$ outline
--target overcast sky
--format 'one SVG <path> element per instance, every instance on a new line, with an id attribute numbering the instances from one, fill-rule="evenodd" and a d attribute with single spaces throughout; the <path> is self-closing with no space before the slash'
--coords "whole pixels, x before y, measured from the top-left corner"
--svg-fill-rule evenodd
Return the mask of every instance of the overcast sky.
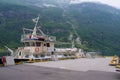
<path id="1" fill-rule="evenodd" d="M 88 1 L 93 2 L 91 1 L 98 2 L 102 3 L 107 4 L 120 9 L 120 0 L 72 0 L 76 2 L 74 3 L 79 2 L 84 2 Z"/>

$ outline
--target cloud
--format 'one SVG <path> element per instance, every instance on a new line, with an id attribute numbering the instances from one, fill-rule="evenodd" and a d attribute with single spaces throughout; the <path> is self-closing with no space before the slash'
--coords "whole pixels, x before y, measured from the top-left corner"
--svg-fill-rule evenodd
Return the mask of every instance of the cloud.
<path id="1" fill-rule="evenodd" d="M 72 5 L 73 3 L 77 3 L 88 2 L 96 2 L 99 3 L 97 2 L 109 5 L 120 9 L 120 0 L 71 0 Z"/>

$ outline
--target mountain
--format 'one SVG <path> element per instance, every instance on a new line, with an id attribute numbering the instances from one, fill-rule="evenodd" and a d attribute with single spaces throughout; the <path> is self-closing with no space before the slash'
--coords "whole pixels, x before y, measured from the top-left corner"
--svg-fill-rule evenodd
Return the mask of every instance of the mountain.
<path id="1" fill-rule="evenodd" d="M 72 4 L 68 4 L 69 0 L 65 2 L 60 2 L 60 0 L 33 0 L 35 1 L 29 0 L 11 0 L 13 1 L 9 2 L 6 0 L 1 0 L 0 3 L 0 37 L 1 35 L 0 44 L 2 49 L 4 45 L 6 45 L 12 48 L 17 48 L 18 46 L 22 46 L 20 43 L 20 39 L 22 32 L 22 28 L 24 27 L 29 28 L 33 28 L 34 24 L 32 21 L 33 18 L 37 17 L 38 14 L 40 14 L 40 20 L 39 25 L 41 25 L 44 32 L 57 37 L 57 41 L 61 41 L 68 42 L 68 36 L 69 36 L 71 32 L 74 36 L 75 39 L 78 35 L 81 39 L 82 43 L 81 47 L 86 51 L 99 51 L 103 53 L 103 55 L 108 55 L 119 54 L 120 50 L 119 51 L 120 35 L 120 25 L 120 10 L 103 4 L 95 3 L 88 3 Z"/>
<path id="2" fill-rule="evenodd" d="M 81 34 L 82 39 L 86 40 L 87 42 L 88 40 L 89 46 L 90 47 L 95 47 L 96 45 L 96 49 L 101 49 L 103 50 L 105 54 L 112 52 L 113 53 L 117 53 L 117 50 L 119 54 L 119 44 L 118 46 L 120 39 L 119 41 L 119 36 L 120 30 L 119 32 L 120 27 L 119 24 L 120 26 L 119 20 L 120 22 L 120 10 L 118 9 L 116 9 L 112 7 L 100 4 L 88 3 L 83 3 L 85 4 L 80 4 L 72 6 L 70 10 L 71 10 L 70 12 L 74 18 L 78 23 L 79 21 L 78 25 L 79 25 L 78 31 L 80 35 Z"/>

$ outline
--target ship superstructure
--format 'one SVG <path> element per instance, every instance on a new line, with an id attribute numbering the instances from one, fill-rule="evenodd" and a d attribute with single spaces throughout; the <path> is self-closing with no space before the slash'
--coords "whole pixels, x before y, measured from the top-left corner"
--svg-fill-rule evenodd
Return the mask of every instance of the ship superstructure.
<path id="1" fill-rule="evenodd" d="M 23 28 L 23 35 L 21 37 L 21 41 L 24 45 L 24 47 L 19 47 L 17 51 L 16 52 L 17 55 L 15 57 L 19 59 L 31 58 L 35 58 L 48 57 L 52 54 L 54 54 L 55 49 L 54 46 L 54 42 L 56 41 L 56 37 L 47 35 L 43 33 L 43 32 L 37 24 L 38 24 L 39 18 L 39 17 L 36 18 L 32 20 L 36 23 L 35 24 L 33 31 L 32 29 Z"/>

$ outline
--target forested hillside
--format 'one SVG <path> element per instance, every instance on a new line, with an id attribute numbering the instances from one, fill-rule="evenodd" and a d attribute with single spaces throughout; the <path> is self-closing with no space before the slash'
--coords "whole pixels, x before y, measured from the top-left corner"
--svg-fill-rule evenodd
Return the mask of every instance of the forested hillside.
<path id="1" fill-rule="evenodd" d="M 49 1 L 49 7 L 47 1 L 47 5 L 40 5 L 44 3 L 48 0 L 46 0 L 43 2 L 37 4 L 37 5 L 38 6 L 34 5 L 36 3 L 35 0 L 33 5 L 33 3 L 28 0 L 20 0 L 22 1 L 10 0 L 13 2 L 9 2 L 6 0 L 1 0 L 0 3 L 0 37 L 1 35 L 0 41 L 0 45 L 1 49 L 4 49 L 4 45 L 6 45 L 10 47 L 10 48 L 14 48 L 14 49 L 21 45 L 20 40 L 22 32 L 22 28 L 26 27 L 27 28 L 33 28 L 34 24 L 32 21 L 32 19 L 38 16 L 39 13 L 40 17 L 40 20 L 39 25 L 43 27 L 41 29 L 46 33 L 50 35 L 53 35 L 57 37 L 57 41 L 69 42 L 68 41 L 68 36 L 69 36 L 71 32 L 75 37 L 76 39 L 76 33 L 81 37 L 82 45 L 79 47 L 81 47 L 86 51 L 95 51 L 104 52 L 105 55 L 112 55 L 116 53 L 119 54 L 120 50 L 119 51 L 120 37 L 120 14 L 120 10 L 106 5 L 94 3 L 90 3 L 72 4 L 61 5 L 62 3 L 57 6 L 56 5 L 56 4 L 52 2 L 51 4 Z M 37 0 L 39 1 L 41 0 Z"/>

